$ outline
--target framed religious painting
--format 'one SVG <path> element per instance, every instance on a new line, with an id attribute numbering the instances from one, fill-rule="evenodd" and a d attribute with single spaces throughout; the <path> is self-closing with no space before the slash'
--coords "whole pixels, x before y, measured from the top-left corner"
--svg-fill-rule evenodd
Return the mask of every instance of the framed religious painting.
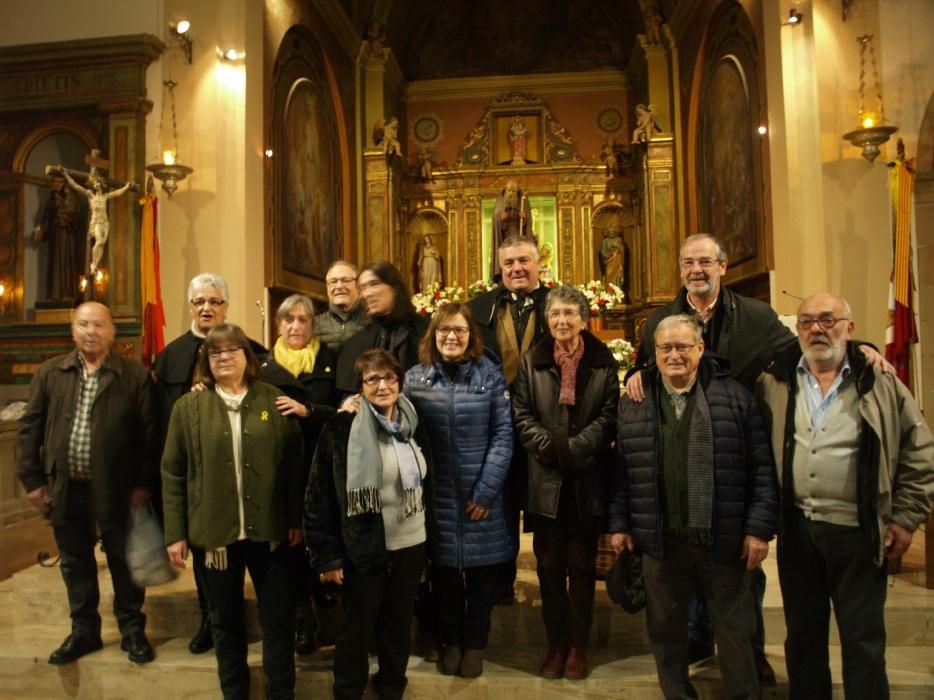
<path id="1" fill-rule="evenodd" d="M 763 272 L 766 268 L 766 219 L 764 189 L 764 142 L 757 129 L 765 120 L 766 109 L 755 38 L 748 18 L 739 4 L 729 4 L 711 20 L 699 83 L 695 83 L 696 93 L 693 136 L 694 174 L 697 182 L 695 206 L 697 230 L 714 234 L 723 242 L 736 279 Z"/>
<path id="2" fill-rule="evenodd" d="M 323 53 L 313 38 L 302 27 L 295 27 L 284 37 L 276 65 L 270 141 L 273 145 L 272 172 L 273 206 L 271 287 L 285 287 L 323 295 L 325 274 L 329 264 L 344 255 L 343 239 L 349 223 L 346 138 L 341 138 L 341 121 L 338 117 L 339 95 L 325 66 Z"/>

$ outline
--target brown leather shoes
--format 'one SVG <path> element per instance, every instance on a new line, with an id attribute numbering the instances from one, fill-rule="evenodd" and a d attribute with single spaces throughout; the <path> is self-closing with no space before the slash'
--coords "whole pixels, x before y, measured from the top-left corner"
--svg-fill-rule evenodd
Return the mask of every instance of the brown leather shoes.
<path id="1" fill-rule="evenodd" d="M 565 670 L 565 666 L 568 655 L 568 651 L 567 647 L 560 646 L 558 647 L 550 647 L 547 655 L 540 669 L 540 675 L 547 679 L 557 679 L 563 677 Z"/>
<path id="2" fill-rule="evenodd" d="M 567 656 L 564 672 L 564 677 L 569 680 L 580 680 L 586 678 L 589 674 L 585 648 L 571 647 Z"/>

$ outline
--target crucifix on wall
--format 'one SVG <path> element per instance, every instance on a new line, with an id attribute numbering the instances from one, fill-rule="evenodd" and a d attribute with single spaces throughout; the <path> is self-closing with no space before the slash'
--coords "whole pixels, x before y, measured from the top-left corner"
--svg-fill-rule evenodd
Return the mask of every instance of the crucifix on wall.
<path id="1" fill-rule="evenodd" d="M 100 151 L 94 148 L 84 160 L 91 167 L 88 173 L 75 171 L 60 165 L 50 165 L 45 168 L 45 174 L 60 173 L 72 188 L 83 195 L 88 199 L 90 214 L 87 236 L 87 249 L 85 266 L 87 285 L 85 292 L 86 299 L 95 299 L 95 290 L 94 280 L 103 257 L 104 247 L 109 237 L 109 222 L 106 202 L 123 194 L 129 190 L 140 191 L 136 183 L 105 179 L 98 169 L 108 170 L 109 161 L 101 157 Z M 89 187 L 83 187 L 76 182 L 73 176 L 83 178 Z M 107 187 L 117 188 L 107 192 Z"/>

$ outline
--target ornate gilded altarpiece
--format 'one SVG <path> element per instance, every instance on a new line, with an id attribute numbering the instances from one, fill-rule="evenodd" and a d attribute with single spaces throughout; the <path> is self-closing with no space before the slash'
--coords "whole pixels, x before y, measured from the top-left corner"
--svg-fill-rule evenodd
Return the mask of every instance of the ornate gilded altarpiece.
<path id="1" fill-rule="evenodd" d="M 148 34 L 0 48 L 0 283 L 6 288 L 0 299 L 0 384 L 26 382 L 43 360 L 72 347 L 68 322 L 36 323 L 24 292 L 36 265 L 26 266 L 27 246 L 35 245 L 28 236 L 34 225 L 37 203 L 47 196 L 48 181 L 37 158 L 29 156 L 58 136 L 65 135 L 87 153 L 96 148 L 109 163 L 107 176 L 124 181 L 145 182 L 145 120 L 152 107 L 146 93 L 146 68 L 165 48 L 161 40 Z M 104 266 L 108 274 L 106 300 L 118 322 L 118 347 L 125 355 L 137 355 L 140 327 L 139 274 L 140 209 L 137 197 L 130 193 L 110 203 L 110 234 Z M 88 168 L 82 163 L 76 163 L 82 171 Z"/>

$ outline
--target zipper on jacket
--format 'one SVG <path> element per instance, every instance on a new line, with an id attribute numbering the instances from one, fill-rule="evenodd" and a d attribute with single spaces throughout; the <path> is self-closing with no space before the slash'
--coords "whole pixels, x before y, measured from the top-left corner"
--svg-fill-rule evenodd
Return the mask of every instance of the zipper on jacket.
<path id="1" fill-rule="evenodd" d="M 454 477 L 454 490 L 457 540 L 456 544 L 456 566 L 459 571 L 463 569 L 463 521 L 465 504 L 460 503 L 460 462 L 456 436 L 456 418 L 454 414 L 456 388 L 457 384 L 456 378 L 450 380 L 448 419 L 453 457 Z"/>

